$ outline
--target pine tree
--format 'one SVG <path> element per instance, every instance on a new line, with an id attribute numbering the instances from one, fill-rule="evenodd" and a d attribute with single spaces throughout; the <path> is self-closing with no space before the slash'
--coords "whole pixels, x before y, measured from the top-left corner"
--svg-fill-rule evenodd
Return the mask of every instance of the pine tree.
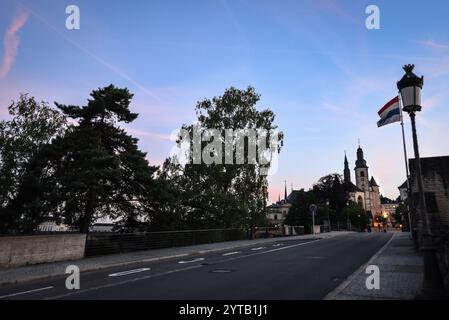
<path id="1" fill-rule="evenodd" d="M 22 210 L 26 216 L 32 216 L 41 212 L 50 212 L 53 217 L 63 219 L 65 223 L 78 228 L 80 232 L 87 233 L 91 224 L 99 218 L 129 221 L 141 221 L 155 207 L 152 196 L 155 188 L 154 174 L 157 168 L 149 165 L 145 154 L 139 150 L 137 145 L 138 139 L 132 137 L 118 126 L 119 122 L 131 123 L 139 116 L 128 109 L 133 96 L 127 89 L 122 89 L 110 86 L 93 91 L 87 105 L 82 107 L 55 103 L 64 115 L 78 121 L 77 125 L 71 126 L 63 137 L 58 138 L 44 148 L 29 166 L 27 178 L 28 184 L 22 186 L 22 191 L 15 208 Z"/>

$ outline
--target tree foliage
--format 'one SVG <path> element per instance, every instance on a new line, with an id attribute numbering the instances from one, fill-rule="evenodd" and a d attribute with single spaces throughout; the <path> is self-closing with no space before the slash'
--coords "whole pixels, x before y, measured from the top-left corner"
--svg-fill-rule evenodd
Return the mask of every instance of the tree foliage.
<path id="1" fill-rule="evenodd" d="M 63 136 L 55 138 L 51 143 L 44 146 L 29 163 L 27 172 L 16 199 L 12 202 L 11 209 L 29 218 L 34 224 L 38 223 L 38 218 L 49 214 L 56 219 L 63 218 L 66 224 L 76 227 L 82 232 L 88 232 L 90 224 L 100 218 L 108 218 L 114 220 L 124 219 L 129 224 L 145 217 L 145 213 L 154 209 L 155 205 L 152 195 L 155 188 L 154 175 L 157 168 L 149 165 L 146 159 L 146 154 L 140 151 L 137 145 L 138 139 L 132 137 L 117 125 L 121 122 L 129 123 L 137 118 L 137 114 L 130 112 L 129 107 L 132 97 L 127 89 L 121 89 L 110 86 L 93 91 L 87 105 L 82 107 L 55 103 L 64 115 L 78 121 L 76 125 L 70 126 Z"/>
<path id="2" fill-rule="evenodd" d="M 226 164 L 224 160 L 226 156 L 223 152 L 221 162 L 209 164 L 196 164 L 189 162 L 184 166 L 174 165 L 176 158 L 170 159 L 163 167 L 164 175 L 173 177 L 171 183 L 173 188 L 179 191 L 180 198 L 176 201 L 176 208 L 170 211 L 180 210 L 177 217 L 178 221 L 184 221 L 187 228 L 254 226 L 264 221 L 266 204 L 265 191 L 267 184 L 266 176 L 261 174 L 261 170 L 270 166 L 270 162 L 264 167 L 258 164 L 252 164 L 247 161 L 243 164 L 236 164 L 236 154 L 232 154 L 234 164 Z M 225 129 L 239 130 L 250 129 L 258 129 L 273 130 L 277 128 L 274 123 L 275 117 L 273 112 L 267 109 L 259 111 L 255 108 L 260 97 L 251 86 L 244 91 L 232 87 L 225 91 L 223 95 L 212 99 L 206 99 L 198 103 L 196 107 L 197 121 L 196 126 L 200 128 L 217 129 L 224 134 Z M 188 132 L 193 141 L 194 125 L 184 125 L 183 129 Z M 247 157 L 248 144 L 255 142 L 248 139 L 245 143 L 245 160 Z M 224 148 L 224 140 L 219 140 L 219 145 Z M 202 151 L 208 142 L 202 141 Z M 281 142 L 283 137 L 281 132 L 278 137 Z"/>
<path id="3" fill-rule="evenodd" d="M 12 119 L 7 121 L 0 121 L 0 231 L 5 232 L 8 230 L 18 230 L 24 222 L 21 215 L 8 209 L 16 198 L 21 187 L 25 183 L 24 178 L 28 163 L 41 151 L 44 146 L 50 143 L 53 139 L 62 135 L 66 126 L 66 119 L 61 113 L 54 109 L 44 102 L 38 102 L 32 97 L 24 94 L 19 97 L 18 101 L 11 104 L 8 109 Z"/>
<path id="4" fill-rule="evenodd" d="M 348 207 L 344 209 L 342 215 L 347 218 L 350 222 L 353 229 L 357 229 L 361 231 L 365 230 L 370 221 L 366 212 L 361 205 L 351 201 Z"/>
<path id="5" fill-rule="evenodd" d="M 339 174 L 330 174 L 323 177 L 308 191 L 301 190 L 295 201 L 290 209 L 285 222 L 288 225 L 301 225 L 305 226 L 306 231 L 311 232 L 312 218 L 309 212 L 309 206 L 314 203 L 317 207 L 317 211 L 315 217 L 315 225 L 325 224 L 323 223 L 329 219 L 333 226 L 338 225 L 345 228 L 348 218 L 352 225 L 356 228 L 364 229 L 369 221 L 368 217 L 363 208 L 349 200 L 349 194 Z"/>
<path id="6" fill-rule="evenodd" d="M 119 223 L 121 230 L 169 230 L 255 226 L 264 222 L 265 216 L 267 182 L 266 170 L 272 163 L 251 163 L 247 160 L 249 144 L 254 143 L 249 136 L 244 141 L 245 163 L 237 164 L 237 153 L 232 155 L 233 163 L 191 164 L 182 165 L 176 162 L 174 157 L 167 159 L 160 169 L 148 163 L 145 153 L 138 149 L 138 139 L 129 135 L 119 124 L 132 122 L 139 116 L 129 110 L 133 95 L 127 90 L 110 85 L 92 92 L 85 106 L 68 105 L 56 103 L 56 110 L 43 103 L 39 104 L 25 95 L 9 108 L 14 120 L 0 122 L 0 205 L 0 232 L 33 232 L 44 219 L 49 218 L 76 228 L 81 232 L 88 232 L 90 224 L 102 218 Z M 269 141 L 273 134 L 271 130 L 276 129 L 274 113 L 268 109 L 257 111 L 256 105 L 260 97 L 251 86 L 244 90 L 229 87 L 222 96 L 197 102 L 196 111 L 199 126 L 203 128 L 223 130 L 265 129 L 270 134 L 264 138 Z M 182 126 L 193 136 L 193 124 Z M 276 133 L 276 137 L 282 142 L 282 133 Z M 66 125 L 66 118 L 71 118 L 70 125 Z M 202 141 L 201 148 L 205 147 L 208 141 Z M 238 148 L 233 141 L 233 152 Z M 280 145 L 275 151 L 280 153 Z"/>

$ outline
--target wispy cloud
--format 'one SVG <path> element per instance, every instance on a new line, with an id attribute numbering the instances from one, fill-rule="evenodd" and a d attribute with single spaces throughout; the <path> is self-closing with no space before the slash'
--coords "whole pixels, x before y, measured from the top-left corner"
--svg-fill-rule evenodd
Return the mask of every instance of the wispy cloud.
<path id="1" fill-rule="evenodd" d="M 20 39 L 17 34 L 20 29 L 24 26 L 28 19 L 29 14 L 26 10 L 22 10 L 15 16 L 13 21 L 7 30 L 4 37 L 4 52 L 2 61 L 0 67 L 0 79 L 5 78 L 11 69 L 13 65 L 17 52 L 20 43 Z"/>
<path id="2" fill-rule="evenodd" d="M 147 95 L 157 100 L 161 99 L 152 91 L 132 78 L 125 72 L 120 69 L 102 58 L 93 52 L 83 46 L 79 43 L 73 40 L 49 22 L 41 15 L 31 9 L 27 6 L 27 12 L 31 13 L 33 16 L 43 23 L 69 43 L 80 50 L 105 67 L 122 78 L 127 81 Z"/>
<path id="3" fill-rule="evenodd" d="M 431 39 L 427 39 L 429 40 L 420 40 L 416 42 L 429 49 L 436 50 L 445 50 L 449 49 L 449 43 L 438 42 Z"/>
<path id="4" fill-rule="evenodd" d="M 342 19 L 356 24 L 360 24 L 360 20 L 356 19 L 335 0 L 314 0 L 312 3 L 314 6 L 323 11 L 334 15 L 335 16 Z"/>
<path id="5" fill-rule="evenodd" d="M 321 103 L 322 104 L 325 110 L 330 111 L 341 114 L 342 113 L 344 113 L 344 109 L 336 104 L 325 101 Z"/>
<path id="6" fill-rule="evenodd" d="M 125 128 L 124 128 L 128 134 L 134 135 L 138 137 L 143 138 L 154 140 L 166 141 L 170 141 L 171 139 L 170 135 L 163 134 L 145 131 L 133 128 L 127 127 Z"/>

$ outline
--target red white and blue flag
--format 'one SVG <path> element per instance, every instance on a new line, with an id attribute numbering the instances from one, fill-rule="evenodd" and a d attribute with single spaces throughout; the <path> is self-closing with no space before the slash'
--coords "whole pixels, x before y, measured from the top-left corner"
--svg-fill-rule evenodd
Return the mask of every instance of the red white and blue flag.
<path id="1" fill-rule="evenodd" d="M 392 123 L 401 121 L 401 116 L 399 98 L 400 97 L 396 96 L 383 107 L 380 109 L 378 113 L 381 119 L 378 121 L 377 126 L 379 127 Z"/>

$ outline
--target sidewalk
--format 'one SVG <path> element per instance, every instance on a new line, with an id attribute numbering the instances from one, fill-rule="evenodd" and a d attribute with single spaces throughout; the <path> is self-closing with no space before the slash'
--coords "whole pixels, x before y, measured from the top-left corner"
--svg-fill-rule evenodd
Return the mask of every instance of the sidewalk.
<path id="1" fill-rule="evenodd" d="M 207 244 L 184 247 L 179 247 L 154 250 L 139 251 L 121 254 L 116 254 L 86 258 L 80 260 L 57 262 L 53 263 L 33 265 L 15 268 L 0 268 L 0 286 L 28 281 L 48 278 L 61 275 L 65 275 L 65 270 L 68 265 L 77 265 L 81 272 L 98 270 L 138 263 L 143 263 L 157 261 L 167 259 L 184 257 L 191 255 L 215 252 L 227 250 L 231 250 L 236 248 L 280 241 L 299 240 L 304 240 L 313 239 L 313 235 L 303 235 L 301 236 L 294 236 L 264 239 L 233 241 Z M 329 238 L 349 233 L 343 231 L 341 232 L 333 232 L 316 235 L 316 238 Z"/>
<path id="2" fill-rule="evenodd" d="M 327 296 L 326 299 L 331 300 L 405 300 L 416 299 L 420 293 L 422 287 L 423 277 L 423 259 L 421 255 L 413 249 L 413 244 L 409 237 L 409 233 L 395 232 L 392 239 L 366 264 L 353 274 L 341 285 Z M 368 265 L 375 265 L 379 267 L 380 273 L 380 289 L 367 290 L 365 282 L 369 275 L 364 273 Z"/>

